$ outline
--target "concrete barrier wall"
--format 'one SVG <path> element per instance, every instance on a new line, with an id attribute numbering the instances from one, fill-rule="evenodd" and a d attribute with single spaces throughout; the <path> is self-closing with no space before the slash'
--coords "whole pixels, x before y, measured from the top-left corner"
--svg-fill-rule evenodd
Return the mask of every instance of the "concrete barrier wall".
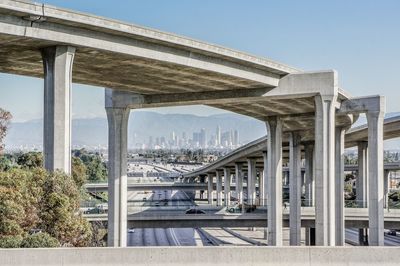
<path id="1" fill-rule="evenodd" d="M 328 265 L 400 265 L 400 249 L 395 247 L 336 247 L 332 248 L 320 247 L 284 247 L 278 248 L 268 247 L 171 247 L 155 248 L 78 248 L 40 249 L 0 249 L 0 266 L 16 265 L 23 266 L 78 266 L 133 265 L 137 266 L 142 265 L 150 266 L 161 265 L 222 265 L 237 266 L 274 265 L 278 266 L 311 265 L 319 266 Z"/>

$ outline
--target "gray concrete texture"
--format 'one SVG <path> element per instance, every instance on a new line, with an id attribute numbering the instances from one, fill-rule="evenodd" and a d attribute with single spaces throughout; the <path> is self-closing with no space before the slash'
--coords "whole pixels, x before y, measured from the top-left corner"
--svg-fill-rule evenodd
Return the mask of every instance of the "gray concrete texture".
<path id="1" fill-rule="evenodd" d="M 264 265 L 285 266 L 302 265 L 313 266 L 336 265 L 397 265 L 400 260 L 400 254 L 396 247 L 369 247 L 365 248 L 349 247 L 226 247 L 162 247 L 148 248 L 78 248 L 40 249 L 0 249 L 0 265 L 5 266 L 17 265 L 24 266 L 75 266 L 108 265 L 112 266 L 133 265 L 153 266 L 160 265 L 184 265 L 203 266 L 207 265 L 252 266 Z"/>

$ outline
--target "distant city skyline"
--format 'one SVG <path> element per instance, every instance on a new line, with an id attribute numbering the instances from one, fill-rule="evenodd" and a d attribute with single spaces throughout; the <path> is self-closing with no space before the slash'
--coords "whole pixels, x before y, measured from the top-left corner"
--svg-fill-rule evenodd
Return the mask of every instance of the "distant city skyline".
<path id="1" fill-rule="evenodd" d="M 134 148 L 141 149 L 179 149 L 183 148 L 192 149 L 233 149 L 238 148 L 241 144 L 240 142 L 238 130 L 230 130 L 226 131 L 221 134 L 221 127 L 217 126 L 216 130 L 216 134 L 209 134 L 205 128 L 202 128 L 198 131 L 192 132 L 192 138 L 188 138 L 187 132 L 183 131 L 181 137 L 173 131 L 171 133 L 169 139 L 165 136 L 156 136 L 150 135 L 147 142 L 135 142 L 135 135 L 133 138 Z"/>

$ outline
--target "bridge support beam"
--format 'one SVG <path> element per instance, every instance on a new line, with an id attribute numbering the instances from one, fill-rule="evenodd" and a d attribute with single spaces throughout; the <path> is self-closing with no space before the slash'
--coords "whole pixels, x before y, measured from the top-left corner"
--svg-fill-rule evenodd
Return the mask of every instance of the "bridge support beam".
<path id="1" fill-rule="evenodd" d="M 256 163 L 255 159 L 249 158 L 247 159 L 248 169 L 248 173 L 247 178 L 248 176 L 247 183 L 247 202 L 252 205 L 255 204 L 256 193 L 255 189 L 256 177 Z"/>
<path id="2" fill-rule="evenodd" d="M 225 167 L 224 170 L 224 206 L 228 206 L 230 205 L 231 189 L 230 187 L 231 183 L 231 174 L 230 169 Z"/>
<path id="3" fill-rule="evenodd" d="M 212 174 L 208 174 L 207 177 L 207 183 L 208 181 L 207 188 L 207 192 L 208 204 L 212 205 L 213 203 L 213 176 Z"/>
<path id="4" fill-rule="evenodd" d="M 216 196 L 217 206 L 222 206 L 222 177 L 219 171 L 216 171 Z"/>
<path id="5" fill-rule="evenodd" d="M 267 168 L 268 162 L 267 151 L 263 151 L 263 171 L 261 181 L 262 179 L 262 184 L 260 187 L 260 204 L 263 206 L 267 206 L 267 198 L 268 180 L 268 173 Z M 262 187 L 262 191 L 261 193 L 261 189 Z"/>
<path id="6" fill-rule="evenodd" d="M 108 246 L 119 247 L 125 247 L 127 244 L 127 164 L 127 140 L 128 122 L 130 109 L 126 108 L 106 108 L 109 129 L 108 146 L 108 182 L 109 186 L 108 191 L 109 198 L 108 203 Z M 106 90 L 107 95 L 108 90 Z"/>
<path id="7" fill-rule="evenodd" d="M 236 187 L 236 191 L 237 199 L 239 204 L 243 204 L 243 179 L 242 164 L 240 163 L 235 163 L 235 173 Z"/>
<path id="8" fill-rule="evenodd" d="M 316 114 L 315 115 L 315 156 L 316 160 L 315 171 L 315 204 L 316 218 L 315 222 L 316 230 L 316 245 L 323 246 L 334 246 L 336 241 L 335 234 L 335 173 L 334 169 L 335 165 L 335 105 L 337 98 L 337 94 L 331 95 L 319 95 L 315 97 Z"/>
<path id="9" fill-rule="evenodd" d="M 268 245 L 275 246 L 282 246 L 282 123 L 279 117 L 274 117 L 266 122 L 268 138 L 267 170 L 268 174 L 267 178 L 268 182 L 267 198 L 268 198 L 267 206 L 268 210 L 268 238 Z"/>
<path id="10" fill-rule="evenodd" d="M 366 113 L 368 128 L 368 201 L 369 223 L 369 244 L 373 246 L 380 246 L 384 245 L 384 231 L 383 200 L 383 148 L 383 127 L 385 108 L 385 98 L 382 96 L 373 96 L 367 97 L 346 100 L 341 103 L 339 113 Z"/>
<path id="11" fill-rule="evenodd" d="M 356 184 L 356 204 L 361 207 L 365 208 L 367 207 L 368 187 L 368 141 L 360 141 L 357 146 L 358 150 L 358 166 Z M 362 245 L 367 245 L 366 237 L 368 228 L 359 228 L 359 245 L 364 246 Z"/>
<path id="12" fill-rule="evenodd" d="M 360 207 L 367 208 L 368 192 L 368 142 L 364 141 L 360 141 L 359 143 L 358 141 L 358 167 L 356 183 L 356 195 L 357 205 Z"/>
<path id="13" fill-rule="evenodd" d="M 44 71 L 44 139 L 43 148 L 44 146 L 44 167 L 50 171 L 60 170 L 68 174 L 71 174 L 71 94 L 72 72 L 73 61 L 76 48 L 68 46 L 55 46 L 42 49 L 42 56 Z"/>
<path id="14" fill-rule="evenodd" d="M 314 158 L 314 145 L 312 144 L 306 144 L 305 147 L 305 205 L 308 206 L 314 206 L 314 162 L 313 164 Z"/>
<path id="15" fill-rule="evenodd" d="M 384 208 L 390 209 L 389 208 L 389 197 L 390 184 L 389 175 L 390 171 L 388 170 L 384 170 Z"/>
<path id="16" fill-rule="evenodd" d="M 302 176 L 301 169 L 301 135 L 297 132 L 291 132 L 289 137 L 290 141 L 289 147 L 290 153 L 289 157 L 290 159 L 290 181 L 289 185 L 290 212 L 289 218 L 290 228 L 290 245 L 295 246 L 299 246 L 301 239 L 301 180 Z"/>
<path id="17" fill-rule="evenodd" d="M 368 164 L 369 184 L 368 199 L 369 221 L 369 245 L 374 246 L 384 246 L 384 221 L 383 190 L 383 133 L 384 103 L 381 102 L 379 111 L 371 112 L 372 111 L 367 112 L 368 130 Z"/>
<path id="18" fill-rule="evenodd" d="M 336 219 L 335 226 L 336 230 L 335 234 L 336 240 L 336 246 L 344 246 L 345 240 L 345 235 L 344 230 L 345 232 L 344 219 L 344 145 L 345 129 L 336 127 L 335 136 L 335 194 L 336 192 L 335 199 L 335 211 L 336 209 L 335 218 Z"/>

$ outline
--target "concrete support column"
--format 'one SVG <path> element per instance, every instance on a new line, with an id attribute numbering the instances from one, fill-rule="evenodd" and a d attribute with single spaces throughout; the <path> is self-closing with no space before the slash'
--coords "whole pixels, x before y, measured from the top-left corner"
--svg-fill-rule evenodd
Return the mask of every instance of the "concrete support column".
<path id="1" fill-rule="evenodd" d="M 368 191 L 368 142 L 364 141 L 360 141 L 357 146 L 358 148 L 358 167 L 356 183 L 356 201 L 358 206 L 365 208 L 367 207 Z M 366 245 L 366 236 L 367 228 L 359 228 L 359 245 Z"/>
<path id="2" fill-rule="evenodd" d="M 68 174 L 71 174 L 71 94 L 72 72 L 73 61 L 76 48 L 68 46 L 55 46 L 42 49 L 41 53 L 43 62 L 44 72 L 44 134 L 43 144 L 44 162 L 44 167 L 50 171 L 60 170 Z"/>
<path id="3" fill-rule="evenodd" d="M 261 191 L 264 193 L 260 193 L 261 205 L 263 206 L 267 206 L 267 196 L 268 178 L 267 163 L 268 165 L 267 153 L 265 150 L 263 153 L 263 166 L 264 164 L 262 179 L 262 186 L 263 190 Z"/>
<path id="4" fill-rule="evenodd" d="M 345 130 L 342 128 L 336 128 L 335 137 L 335 194 L 336 192 L 335 201 L 335 206 L 336 210 L 335 217 L 336 221 L 335 224 L 336 230 L 335 234 L 336 238 L 336 246 L 344 246 L 345 241 L 345 237 L 344 212 L 344 144 Z"/>
<path id="5" fill-rule="evenodd" d="M 358 170 L 356 182 L 356 199 L 358 206 L 363 207 L 363 208 L 367 207 L 368 193 L 368 155 L 368 142 L 362 141 L 358 143 Z"/>
<path id="6" fill-rule="evenodd" d="M 302 176 L 301 171 L 301 135 L 297 132 L 291 132 L 290 134 L 289 155 L 290 161 L 289 165 L 290 177 L 289 193 L 290 203 L 290 212 L 289 216 L 290 230 L 290 245 L 295 246 L 300 245 L 301 237 L 301 180 Z"/>
<path id="7" fill-rule="evenodd" d="M 287 186 L 289 182 L 289 172 L 287 171 L 286 170 L 283 174 L 284 179 L 283 180 L 283 185 Z"/>
<path id="8" fill-rule="evenodd" d="M 267 204 L 268 222 L 268 245 L 273 246 L 282 246 L 282 123 L 279 117 L 275 117 L 266 122 L 268 139 L 267 170 L 267 178 L 268 182 L 267 187 L 267 196 L 268 200 Z"/>
<path id="9" fill-rule="evenodd" d="M 127 140 L 128 122 L 130 109 L 126 108 L 106 108 L 109 132 L 108 137 L 108 211 L 108 246 L 117 247 L 126 247 L 127 243 Z"/>
<path id="10" fill-rule="evenodd" d="M 305 201 L 306 199 L 305 205 L 308 206 L 314 206 L 314 173 L 313 168 L 314 168 L 313 164 L 314 156 L 313 157 L 314 149 L 314 145 L 312 144 L 309 144 L 305 145 Z"/>
<path id="11" fill-rule="evenodd" d="M 207 192 L 208 204 L 212 205 L 213 203 L 213 176 L 210 174 L 208 174 L 207 177 L 207 183 L 208 181 L 207 188 Z"/>
<path id="12" fill-rule="evenodd" d="M 390 189 L 390 184 L 389 175 L 390 171 L 388 170 L 384 170 L 384 208 L 385 208 L 389 209 L 389 197 L 388 197 Z"/>
<path id="13" fill-rule="evenodd" d="M 235 172 L 236 186 L 236 190 L 237 200 L 239 204 L 243 204 L 243 179 L 242 164 L 240 163 L 235 163 Z"/>
<path id="14" fill-rule="evenodd" d="M 372 246 L 384 246 L 384 225 L 383 192 L 383 131 L 384 109 L 384 102 L 381 102 L 380 107 L 380 111 L 367 112 L 368 130 L 368 166 L 369 184 L 368 199 L 369 221 L 369 244 Z"/>
<path id="15" fill-rule="evenodd" d="M 317 95 L 315 99 L 316 114 L 315 115 L 315 172 L 315 206 L 316 220 L 315 224 L 316 228 L 316 245 L 323 246 L 334 246 L 336 241 L 335 232 L 335 146 L 335 105 L 337 96 L 333 95 Z"/>
<path id="16" fill-rule="evenodd" d="M 231 179 L 231 173 L 230 169 L 225 167 L 224 170 L 224 206 L 228 206 L 230 205 L 231 189 L 230 191 Z"/>
<path id="17" fill-rule="evenodd" d="M 248 204 L 255 204 L 256 193 L 255 189 L 256 177 L 256 163 L 254 159 L 247 159 L 248 169 L 247 191 L 247 198 Z"/>
<path id="18" fill-rule="evenodd" d="M 217 206 L 222 206 L 222 177 L 219 171 L 216 171 L 216 188 L 217 192 L 216 194 Z"/>

